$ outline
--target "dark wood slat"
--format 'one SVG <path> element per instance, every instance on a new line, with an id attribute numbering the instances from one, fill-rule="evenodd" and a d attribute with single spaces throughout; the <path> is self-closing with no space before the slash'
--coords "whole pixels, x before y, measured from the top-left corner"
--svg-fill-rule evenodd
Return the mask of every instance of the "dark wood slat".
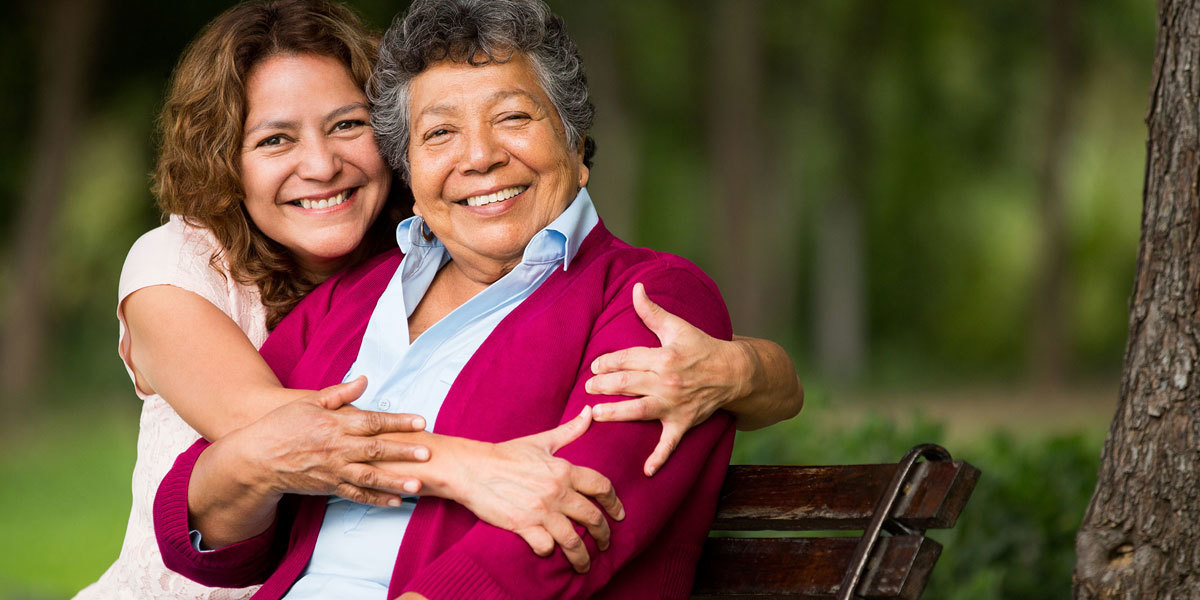
<path id="1" fill-rule="evenodd" d="M 886 487 L 897 467 L 894 463 L 874 465 L 825 466 L 762 466 L 736 465 L 730 467 L 720 497 L 713 530 L 824 530 L 861 529 L 866 526 L 875 503 Z M 897 507 L 896 519 L 907 526 L 922 530 L 952 527 L 971 493 L 980 473 L 976 468 L 963 461 L 918 463 L 911 477 L 907 492 Z"/>
<path id="2" fill-rule="evenodd" d="M 692 598 L 701 599 L 732 598 L 738 599 L 784 597 L 806 600 L 820 600 L 834 597 L 853 553 L 858 538 L 708 538 L 699 564 Z M 859 591 L 861 597 L 876 600 L 890 599 L 913 600 L 919 598 L 942 548 L 937 542 L 919 535 L 882 537 Z"/>

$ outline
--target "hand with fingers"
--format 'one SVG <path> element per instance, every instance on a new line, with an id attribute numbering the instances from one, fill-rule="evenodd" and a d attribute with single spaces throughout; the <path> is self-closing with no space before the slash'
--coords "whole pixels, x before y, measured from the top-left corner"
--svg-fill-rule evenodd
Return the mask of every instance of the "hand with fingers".
<path id="1" fill-rule="evenodd" d="M 207 446 L 200 454 L 191 473 L 187 501 L 190 526 L 202 534 L 205 546 L 215 549 L 246 540 L 265 531 L 275 519 L 278 503 L 284 494 L 339 495 L 358 502 L 377 505 L 399 506 L 400 494 L 418 491 L 422 483 L 413 477 L 397 475 L 379 467 L 380 461 L 407 461 L 412 464 L 429 460 L 430 452 L 427 446 L 384 437 L 400 432 L 421 432 L 426 422 L 419 416 L 362 411 L 347 405 L 362 394 L 366 385 L 365 377 L 353 381 L 329 387 L 282 406 Z"/>
<path id="2" fill-rule="evenodd" d="M 272 492 L 280 494 L 337 495 L 362 504 L 397 506 L 401 503 L 400 493 L 415 494 L 422 488 L 419 479 L 380 467 L 389 462 L 424 462 L 430 458 L 430 449 L 409 439 L 399 439 L 388 434 L 422 432 L 426 421 L 417 415 L 363 411 L 348 405 L 365 391 L 366 378 L 360 377 L 352 381 L 329 387 L 278 408 L 242 431 L 250 442 L 244 446 L 252 459 L 270 470 Z"/>
<path id="3" fill-rule="evenodd" d="M 588 429 L 591 421 L 591 410 L 586 407 L 579 416 L 549 431 L 497 444 L 471 443 L 458 464 L 461 468 L 459 478 L 464 485 L 454 498 L 486 523 L 517 533 L 539 556 L 549 556 L 558 545 L 577 572 L 588 572 L 591 561 L 585 545 L 572 523 L 578 523 L 584 526 L 602 551 L 609 547 L 611 532 L 605 513 L 614 520 L 624 520 L 624 509 L 609 479 L 593 469 L 577 466 L 554 456 L 555 452 L 576 439 Z"/>
<path id="4" fill-rule="evenodd" d="M 590 365 L 594 375 L 586 382 L 586 390 L 593 394 L 635 396 L 629 400 L 595 405 L 593 418 L 598 421 L 660 420 L 663 428 L 659 443 L 644 465 L 644 473 L 650 477 L 662 467 L 687 431 L 706 420 L 717 410 L 750 394 L 755 358 L 738 342 L 714 338 L 657 305 L 648 297 L 642 284 L 637 282 L 633 289 L 633 306 L 644 324 L 658 337 L 661 344 L 660 348 L 633 347 L 600 356 Z"/>

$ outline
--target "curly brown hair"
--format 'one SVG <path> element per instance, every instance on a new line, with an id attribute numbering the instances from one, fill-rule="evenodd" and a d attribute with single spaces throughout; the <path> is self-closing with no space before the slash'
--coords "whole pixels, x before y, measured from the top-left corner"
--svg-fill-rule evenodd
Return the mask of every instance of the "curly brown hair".
<path id="1" fill-rule="evenodd" d="M 262 60 L 281 54 L 309 54 L 331 57 L 345 64 L 355 84 L 364 89 L 377 57 L 378 35 L 367 28 L 349 8 L 326 0 L 256 0 L 236 5 L 213 20 L 187 48 L 174 71 L 162 111 L 156 124 L 161 146 L 153 179 L 153 190 L 163 213 L 182 216 L 189 224 L 210 230 L 223 248 L 210 259 L 215 269 L 224 258 L 235 281 L 257 287 L 267 311 L 267 327 L 273 328 L 322 278 L 299 268 L 291 252 L 261 232 L 246 213 L 239 163 L 247 105 L 245 86 L 248 74 Z M 395 245 L 394 225 L 411 210 L 411 191 L 395 182 L 386 206 L 349 262 L 353 264 Z"/>

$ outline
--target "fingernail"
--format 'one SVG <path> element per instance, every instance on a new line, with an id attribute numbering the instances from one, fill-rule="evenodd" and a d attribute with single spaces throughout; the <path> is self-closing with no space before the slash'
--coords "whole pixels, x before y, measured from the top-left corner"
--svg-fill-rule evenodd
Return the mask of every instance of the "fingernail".
<path id="1" fill-rule="evenodd" d="M 429 459 L 430 453 L 427 448 L 422 447 L 414 450 L 414 457 L 418 460 L 424 461 Z"/>
<path id="2" fill-rule="evenodd" d="M 593 387 L 594 387 L 592 382 L 593 380 L 594 379 L 590 378 L 585 382 L 585 391 L 589 393 L 594 393 Z"/>
<path id="3" fill-rule="evenodd" d="M 406 481 L 402 486 L 403 490 L 409 493 L 416 493 L 419 491 L 420 487 L 419 483 L 415 481 Z"/>
<path id="4" fill-rule="evenodd" d="M 427 426 L 425 421 L 422 417 L 418 417 L 413 420 L 413 424 L 414 428 L 419 429 L 423 429 Z"/>
<path id="5" fill-rule="evenodd" d="M 618 516 L 615 518 L 618 520 L 622 520 L 625 518 L 626 514 L 624 509 L 622 505 L 619 511 Z"/>
<path id="6" fill-rule="evenodd" d="M 397 499 L 393 498 L 392 498 L 387 501 L 388 506 L 393 507 L 398 507 L 401 505 L 401 501 Z"/>
<path id="7" fill-rule="evenodd" d="M 599 359 L 597 358 L 592 362 L 590 368 L 593 373 L 594 374 L 598 374 L 599 368 Z"/>
<path id="8" fill-rule="evenodd" d="M 649 477 L 654 475 L 657 469 L 655 467 L 651 466 L 646 468 L 646 475 Z"/>

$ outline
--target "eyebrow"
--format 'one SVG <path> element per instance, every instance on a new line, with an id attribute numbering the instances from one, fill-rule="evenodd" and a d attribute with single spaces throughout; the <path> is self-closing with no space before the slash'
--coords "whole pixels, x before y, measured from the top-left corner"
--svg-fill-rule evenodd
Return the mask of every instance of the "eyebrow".
<path id="1" fill-rule="evenodd" d="M 249 136 L 253 133 L 261 130 L 284 129 L 295 129 L 299 128 L 299 123 L 295 121 L 279 120 L 269 120 L 260 122 L 251 127 L 246 129 L 244 136 Z M 354 102 L 335 109 L 326 115 L 323 119 L 325 123 L 360 109 L 367 110 L 366 104 L 361 102 Z"/>
<path id="2" fill-rule="evenodd" d="M 493 104 L 514 96 L 521 96 L 527 98 L 543 109 L 544 108 L 537 98 L 524 90 L 516 89 L 498 90 L 486 99 L 488 104 Z M 456 114 L 458 110 L 454 104 L 446 103 L 440 103 L 429 106 L 415 117 L 419 119 L 427 115 L 438 116 L 444 116 Z"/>

